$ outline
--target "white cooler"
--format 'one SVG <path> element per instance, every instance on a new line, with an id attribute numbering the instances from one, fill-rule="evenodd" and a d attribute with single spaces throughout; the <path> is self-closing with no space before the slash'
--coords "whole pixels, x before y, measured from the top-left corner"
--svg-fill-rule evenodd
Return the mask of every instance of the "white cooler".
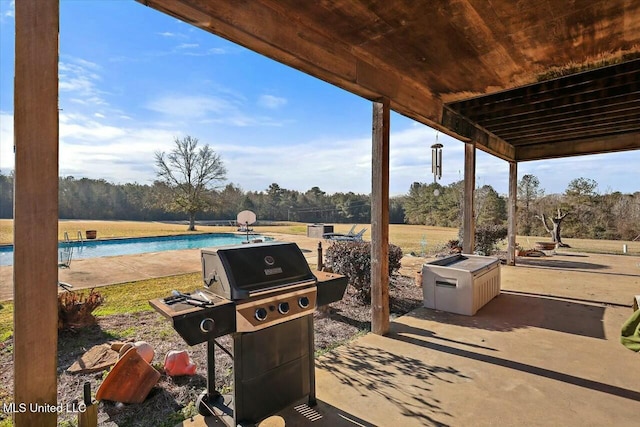
<path id="1" fill-rule="evenodd" d="M 473 315 L 482 307 L 500 293 L 500 262 L 498 258 L 463 254 L 458 254 L 443 258 L 424 264 L 422 272 L 423 278 L 424 307 L 465 315 Z"/>

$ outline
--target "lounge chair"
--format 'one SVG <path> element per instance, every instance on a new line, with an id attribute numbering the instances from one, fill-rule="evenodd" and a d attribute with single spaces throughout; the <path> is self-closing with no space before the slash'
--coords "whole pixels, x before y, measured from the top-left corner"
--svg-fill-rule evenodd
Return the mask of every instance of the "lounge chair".
<path id="1" fill-rule="evenodd" d="M 363 228 L 363 229 L 356 233 L 351 235 L 337 236 L 332 238 L 332 240 L 341 241 L 361 241 L 363 240 L 363 236 L 367 229 L 368 228 Z"/>
<path id="2" fill-rule="evenodd" d="M 253 228 L 249 227 L 248 225 L 244 225 L 238 224 L 238 228 L 237 231 L 240 232 L 253 232 Z"/>
<path id="3" fill-rule="evenodd" d="M 354 234 L 355 229 L 357 225 L 355 223 L 351 228 L 346 234 L 342 233 L 325 233 L 321 236 L 325 239 L 332 239 L 336 237 L 338 237 L 353 236 Z"/>

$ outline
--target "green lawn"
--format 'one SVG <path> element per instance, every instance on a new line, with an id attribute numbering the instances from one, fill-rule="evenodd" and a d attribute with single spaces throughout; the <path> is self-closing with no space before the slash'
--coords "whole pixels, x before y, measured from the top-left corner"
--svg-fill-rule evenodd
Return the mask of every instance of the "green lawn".
<path id="1" fill-rule="evenodd" d="M 94 313 L 97 317 L 112 315 L 148 311 L 153 310 L 148 301 L 155 298 L 165 297 L 173 289 L 183 292 L 190 292 L 202 286 L 200 273 L 190 273 L 190 274 L 151 279 L 97 288 L 95 289 L 104 297 L 104 302 Z M 0 304 L 0 343 L 10 337 L 13 332 L 13 302 L 5 302 Z M 88 294 L 90 289 L 77 290 L 78 293 Z"/>

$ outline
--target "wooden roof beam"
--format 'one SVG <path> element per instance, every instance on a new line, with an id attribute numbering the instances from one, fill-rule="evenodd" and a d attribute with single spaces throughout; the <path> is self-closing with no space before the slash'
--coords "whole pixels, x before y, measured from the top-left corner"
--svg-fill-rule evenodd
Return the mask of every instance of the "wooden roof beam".
<path id="1" fill-rule="evenodd" d="M 535 102 L 536 103 L 554 99 L 559 96 L 565 96 L 591 92 L 595 89 L 609 88 L 636 82 L 640 73 L 640 58 L 614 65 L 600 68 L 528 85 L 522 87 L 451 103 L 451 107 L 464 114 L 468 115 L 477 110 L 486 111 L 489 107 L 497 111 L 508 110 L 515 101 L 519 104 Z"/>
<path id="2" fill-rule="evenodd" d="M 552 142 L 515 147 L 515 157 L 516 161 L 527 161 L 566 157 L 580 155 L 604 153 L 634 150 L 640 149 L 640 133 L 623 133 L 625 134 L 612 135 L 604 137 L 598 137 L 573 141 L 556 142 Z"/>
<path id="3" fill-rule="evenodd" d="M 468 142 L 470 141 L 476 143 L 476 147 L 481 150 L 505 160 L 510 161 L 515 161 L 515 152 L 514 147 L 485 129 L 470 121 L 465 117 L 452 110 L 446 106 L 443 106 L 442 125 L 447 128 L 452 132 L 463 137 L 463 141 Z"/>
<path id="4" fill-rule="evenodd" d="M 552 112 L 558 109 L 580 107 L 591 102 L 603 103 L 610 99 L 634 99 L 640 91 L 640 69 L 635 77 L 607 87 L 592 87 L 588 90 L 572 93 L 565 93 L 559 90 L 556 97 L 546 97 L 539 101 L 533 94 L 529 99 L 524 99 L 519 101 L 502 105 L 489 105 L 484 108 L 473 111 L 454 105 L 448 105 L 453 109 L 473 120 L 480 122 L 497 117 L 510 117 L 514 115 L 526 115 L 538 111 L 547 111 Z"/>
<path id="5" fill-rule="evenodd" d="M 533 139 L 544 137 L 563 139 L 565 134 L 570 135 L 577 135 L 577 131 L 587 136 L 592 135 L 611 133 L 621 130 L 632 130 L 640 125 L 639 115 L 638 111 L 631 111 L 613 115 L 608 115 L 579 117 L 574 120 L 568 120 L 564 122 L 557 123 L 550 123 L 540 122 L 536 127 L 524 126 L 520 129 L 515 129 L 508 131 L 493 131 L 511 144 L 517 144 L 517 140 L 527 141 Z"/>
<path id="6" fill-rule="evenodd" d="M 522 130 L 530 128 L 538 128 L 542 122 L 547 126 L 563 123 L 569 123 L 574 121 L 576 114 L 575 110 L 568 108 L 566 111 L 550 114 L 544 111 L 537 112 L 519 120 L 512 118 L 511 119 L 484 121 L 483 125 L 490 128 L 494 133 L 502 135 L 506 132 L 516 130 Z M 592 106 L 579 109 L 582 116 L 600 117 L 610 117 L 631 114 L 637 114 L 636 111 L 640 111 L 640 99 L 631 101 L 624 100 L 624 101 L 612 103 L 608 103 L 604 105 L 595 103 L 595 101 Z"/>

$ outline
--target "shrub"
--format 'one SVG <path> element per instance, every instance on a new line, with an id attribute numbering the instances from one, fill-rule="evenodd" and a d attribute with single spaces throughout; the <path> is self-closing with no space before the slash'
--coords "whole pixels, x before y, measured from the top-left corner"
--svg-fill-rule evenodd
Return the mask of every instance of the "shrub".
<path id="1" fill-rule="evenodd" d="M 71 291 L 62 292 L 58 296 L 58 330 L 78 328 L 97 323 L 92 313 L 96 308 L 102 304 L 104 300 L 101 294 L 91 289 L 88 295 Z"/>
<path id="2" fill-rule="evenodd" d="M 497 243 L 506 238 L 508 232 L 507 227 L 503 225 L 483 224 L 484 225 L 477 226 L 475 232 L 475 251 L 482 255 L 489 255 L 497 249 Z"/>
<path id="3" fill-rule="evenodd" d="M 371 242 L 338 241 L 333 243 L 327 250 L 325 254 L 325 265 L 333 272 L 347 276 L 349 285 L 353 286 L 359 298 L 366 303 L 370 303 L 371 293 Z M 401 266 L 402 251 L 398 246 L 389 244 L 389 274 L 391 275 L 399 270 Z"/>

